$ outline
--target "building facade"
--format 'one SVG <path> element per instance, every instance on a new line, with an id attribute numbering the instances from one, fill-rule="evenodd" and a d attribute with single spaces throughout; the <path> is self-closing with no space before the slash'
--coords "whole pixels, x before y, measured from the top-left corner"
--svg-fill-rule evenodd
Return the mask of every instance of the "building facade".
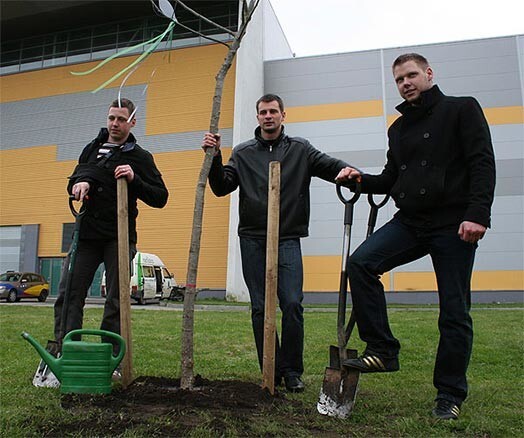
<path id="1" fill-rule="evenodd" d="M 416 51 L 430 59 L 437 83 L 445 94 L 474 96 L 480 101 L 490 125 L 497 164 L 497 184 L 491 229 L 480 243 L 471 287 L 475 291 L 524 291 L 524 35 L 300 58 L 294 58 L 269 2 L 263 1 L 253 20 L 224 87 L 220 125 L 226 159 L 234 145 L 252 136 L 256 123 L 254 102 L 262 93 L 278 93 L 287 105 L 286 133 L 306 137 L 319 149 L 370 172 L 379 172 L 384 164 L 387 145 L 387 129 L 396 116 L 395 106 L 401 102 L 391 75 L 391 63 L 401 53 Z M 104 124 L 108 104 L 117 96 L 121 78 L 94 95 L 91 91 L 135 59 L 138 54 L 118 58 L 90 75 L 77 77 L 70 72 L 86 71 L 117 48 L 98 50 L 59 56 L 2 65 L 0 81 L 0 270 L 21 269 L 41 271 L 56 283 L 69 240 L 71 217 L 64 188 L 82 149 Z M 142 146 L 151 151 L 170 191 L 168 206 L 158 211 L 141 204 L 138 222 L 139 250 L 159 255 L 181 284 L 185 281 L 192 222 L 195 187 L 203 157 L 199 142 L 208 128 L 216 74 L 225 56 L 224 46 L 184 35 L 152 54 L 127 80 L 121 93 L 138 103 L 137 123 L 134 132 Z M 225 291 L 228 299 L 248 300 L 247 290 L 242 279 L 237 235 L 237 193 L 217 200 L 208 189 L 206 195 L 197 287 Z M 310 237 L 303 239 L 305 292 L 329 293 L 338 290 L 342 237 L 343 208 L 332 185 L 316 179 L 312 183 Z M 382 276 L 386 291 L 436 291 L 430 259 L 426 258 Z M 368 209 L 364 197 L 356 206 L 352 248 L 364 239 Z M 391 200 L 379 215 L 379 227 L 396 212 Z"/>

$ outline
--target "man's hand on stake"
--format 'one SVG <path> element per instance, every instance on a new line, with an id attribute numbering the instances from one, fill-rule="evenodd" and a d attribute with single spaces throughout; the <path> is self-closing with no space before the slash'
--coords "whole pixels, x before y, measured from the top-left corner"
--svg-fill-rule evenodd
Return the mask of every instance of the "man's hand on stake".
<path id="1" fill-rule="evenodd" d="M 116 180 L 117 179 L 123 177 L 125 177 L 128 183 L 131 183 L 134 179 L 134 172 L 130 165 L 120 165 L 115 168 L 115 172 L 114 172 Z"/>

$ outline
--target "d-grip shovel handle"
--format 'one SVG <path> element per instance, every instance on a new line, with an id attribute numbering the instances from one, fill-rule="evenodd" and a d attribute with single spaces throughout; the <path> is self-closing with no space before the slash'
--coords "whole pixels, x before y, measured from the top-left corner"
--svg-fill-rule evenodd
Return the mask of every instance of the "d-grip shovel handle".
<path id="1" fill-rule="evenodd" d="M 370 236 L 373 232 L 376 224 L 378 214 L 378 210 L 384 206 L 388 201 L 390 196 L 387 194 L 380 203 L 377 204 L 374 199 L 372 193 L 368 193 L 368 202 L 370 206 L 370 212 L 368 220 L 368 226 L 366 236 L 366 238 Z"/>
<path id="2" fill-rule="evenodd" d="M 78 218 L 84 216 L 86 212 L 86 210 L 85 201 L 82 205 L 79 210 L 76 210 L 76 209 L 73 202 L 76 199 L 74 195 L 69 195 L 69 207 L 72 214 L 75 218 Z"/>
<path id="3" fill-rule="evenodd" d="M 119 335 L 113 332 L 108 331 L 104 330 L 92 329 L 77 329 L 71 331 L 65 336 L 63 341 L 64 343 L 71 339 L 74 336 L 90 335 L 110 337 L 114 339 L 118 342 L 119 346 L 119 352 L 117 356 L 111 355 L 111 371 L 114 371 L 123 358 L 126 351 L 126 347 L 124 339 Z"/>

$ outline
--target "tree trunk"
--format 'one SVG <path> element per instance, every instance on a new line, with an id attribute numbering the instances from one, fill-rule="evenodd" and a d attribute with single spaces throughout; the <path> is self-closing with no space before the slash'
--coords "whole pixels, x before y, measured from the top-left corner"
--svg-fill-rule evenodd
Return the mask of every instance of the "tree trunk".
<path id="1" fill-rule="evenodd" d="M 214 154 L 214 150 L 210 148 L 206 150 L 205 156 L 199 176 L 196 189 L 192 232 L 188 263 L 186 286 L 184 301 L 182 328 L 181 367 L 181 389 L 193 389 L 194 375 L 193 371 L 194 365 L 193 343 L 194 323 L 194 304 L 196 296 L 196 285 L 203 217 L 205 189 Z M 221 103 L 224 81 L 233 61 L 249 22 L 260 0 L 253 0 L 249 8 L 244 1 L 243 21 L 229 49 L 225 59 L 215 78 L 216 83 L 209 129 L 210 133 L 217 133 L 219 124 Z"/>

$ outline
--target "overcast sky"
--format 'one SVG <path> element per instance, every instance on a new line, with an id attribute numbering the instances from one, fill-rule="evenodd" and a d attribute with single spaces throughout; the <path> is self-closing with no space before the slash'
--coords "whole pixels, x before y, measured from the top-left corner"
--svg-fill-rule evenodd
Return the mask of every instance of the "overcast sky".
<path id="1" fill-rule="evenodd" d="M 354 51 L 463 40 L 520 34 L 524 34 L 524 0 L 444 0 L 426 1 L 362 0 L 270 0 L 277 15 L 291 47 L 296 56 L 303 56 Z"/>

